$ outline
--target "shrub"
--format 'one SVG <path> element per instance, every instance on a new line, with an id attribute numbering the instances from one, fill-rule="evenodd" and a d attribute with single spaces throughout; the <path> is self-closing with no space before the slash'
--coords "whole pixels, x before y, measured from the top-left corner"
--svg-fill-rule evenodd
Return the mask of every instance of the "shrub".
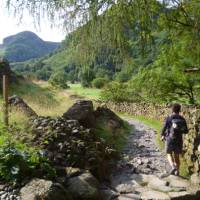
<path id="1" fill-rule="evenodd" d="M 49 82 L 52 86 L 61 88 L 65 89 L 69 88 L 68 83 L 67 85 L 68 78 L 67 74 L 63 71 L 60 71 L 54 74 L 50 77 Z"/>
<path id="2" fill-rule="evenodd" d="M 136 102 L 141 101 L 140 95 L 136 93 L 133 88 L 130 88 L 128 84 L 124 83 L 115 82 L 111 82 L 105 87 L 101 93 L 101 99 L 105 101 L 120 102 Z"/>
<path id="3" fill-rule="evenodd" d="M 99 89 L 102 88 L 107 84 L 108 80 L 109 79 L 103 78 L 97 78 L 92 81 L 92 86 Z"/>
<path id="4" fill-rule="evenodd" d="M 116 81 L 123 83 L 129 81 L 131 77 L 131 73 L 128 74 L 128 73 L 124 71 L 120 71 L 122 72 L 116 73 L 115 78 Z"/>
<path id="5" fill-rule="evenodd" d="M 55 172 L 53 168 L 52 168 L 48 159 L 43 152 L 29 147 L 18 140 L 14 139 L 13 135 L 15 135 L 16 134 L 13 129 L 9 128 L 9 132 L 7 128 L 5 128 L 0 122 L 0 174 L 1 180 L 6 180 L 4 181 L 16 183 L 28 178 L 43 176 L 45 178 L 49 178 L 51 179 L 55 177 Z"/>
<path id="6" fill-rule="evenodd" d="M 53 178 L 55 174 L 53 169 L 50 165 L 47 158 L 41 153 L 32 151 L 28 152 L 29 151 L 23 151 L 17 148 L 12 144 L 6 144 L 6 145 L 0 148 L 0 175 L 5 181 L 14 182 L 20 182 L 26 178 L 30 178 L 34 176 L 37 176 L 38 172 L 40 171 L 44 177 Z"/>

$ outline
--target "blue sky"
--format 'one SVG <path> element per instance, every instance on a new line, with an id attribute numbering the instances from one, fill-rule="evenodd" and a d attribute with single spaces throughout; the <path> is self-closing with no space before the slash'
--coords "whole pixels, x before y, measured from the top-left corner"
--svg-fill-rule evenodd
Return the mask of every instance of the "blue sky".
<path id="1" fill-rule="evenodd" d="M 29 30 L 27 31 L 31 31 L 37 34 L 38 36 L 47 41 L 54 41 L 59 42 L 64 39 L 64 38 L 66 34 L 62 29 L 60 26 L 60 28 L 58 27 L 51 28 L 51 24 L 50 23 L 47 19 L 43 19 L 41 22 L 40 28 L 35 28 L 32 17 L 27 13 L 26 12 L 20 24 L 19 21 L 16 17 L 9 15 L 9 13 L 7 9 L 5 7 L 4 3 L 0 0 L 0 45 L 2 42 L 3 38 L 4 38 L 10 35 L 13 35 L 19 32 Z"/>

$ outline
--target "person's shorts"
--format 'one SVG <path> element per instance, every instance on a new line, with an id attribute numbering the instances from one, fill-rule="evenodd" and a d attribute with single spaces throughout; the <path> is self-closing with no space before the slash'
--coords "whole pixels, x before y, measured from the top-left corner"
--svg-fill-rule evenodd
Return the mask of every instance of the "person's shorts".
<path id="1" fill-rule="evenodd" d="M 180 141 L 172 140 L 171 138 L 167 138 L 166 141 L 166 153 L 169 154 L 173 153 L 178 154 L 182 154 L 183 144 L 182 140 Z"/>

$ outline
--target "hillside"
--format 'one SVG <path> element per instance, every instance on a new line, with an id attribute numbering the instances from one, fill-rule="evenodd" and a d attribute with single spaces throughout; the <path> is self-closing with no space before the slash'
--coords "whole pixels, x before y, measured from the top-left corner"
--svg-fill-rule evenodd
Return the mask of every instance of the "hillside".
<path id="1" fill-rule="evenodd" d="M 59 43 L 45 41 L 40 38 L 34 33 L 28 31 L 24 31 L 19 33 L 15 35 L 10 36 L 4 39 L 2 45 L 0 45 L 0 56 L 3 56 L 12 62 L 18 62 L 25 61 L 30 59 L 42 57 L 52 52 L 59 47 Z"/>
<path id="2" fill-rule="evenodd" d="M 131 9 L 129 15 L 123 12 L 124 16 L 122 21 L 116 19 L 119 23 L 120 30 L 115 34 L 111 28 L 117 24 L 108 23 L 111 15 L 118 17 L 117 13 L 121 9 L 120 5 L 116 5 L 99 17 L 90 22 L 68 35 L 59 50 L 42 58 L 23 63 L 12 64 L 12 69 L 30 77 L 42 80 L 53 82 L 54 86 L 61 84 L 66 86 L 66 82 L 80 82 L 85 87 L 90 87 L 95 85 L 98 87 L 108 86 L 103 95 L 103 99 L 118 102 L 128 101 L 131 102 L 156 102 L 165 103 L 178 102 L 190 104 L 199 104 L 200 100 L 199 91 L 200 89 L 199 84 L 200 76 L 189 73 L 185 73 L 185 70 L 199 65 L 199 45 L 197 42 L 197 28 L 193 27 L 194 23 L 188 25 L 189 29 L 185 29 L 184 25 L 173 20 L 180 15 L 184 18 L 184 14 L 179 12 L 176 7 L 170 9 L 157 1 L 152 1 L 152 13 L 152 17 L 148 16 L 145 23 L 138 24 L 138 19 L 134 15 L 135 11 Z M 195 11 L 190 11 L 190 6 L 186 5 L 188 12 L 188 16 L 195 16 Z M 166 13 L 170 14 L 172 18 L 164 17 Z M 125 23 L 129 21 L 130 16 L 133 18 L 131 23 Z M 199 22 L 198 16 L 195 17 L 196 23 Z M 105 23 L 100 29 L 99 23 Z M 133 5 L 132 8 L 137 7 L 137 5 Z M 107 24 L 104 18 L 108 19 Z M 112 90 L 117 91 L 114 94 Z M 194 34 L 193 29 L 196 31 Z"/>

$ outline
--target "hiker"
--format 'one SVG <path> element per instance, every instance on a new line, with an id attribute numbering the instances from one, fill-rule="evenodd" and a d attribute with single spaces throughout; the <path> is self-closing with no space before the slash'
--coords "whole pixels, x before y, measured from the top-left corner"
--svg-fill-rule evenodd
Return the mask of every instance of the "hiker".
<path id="1" fill-rule="evenodd" d="M 178 177 L 179 173 L 180 161 L 180 156 L 182 153 L 183 141 L 182 134 L 187 134 L 188 132 L 186 121 L 180 114 L 181 110 L 181 105 L 177 104 L 174 104 L 172 107 L 172 114 L 167 117 L 164 124 L 163 128 L 161 132 L 161 139 L 166 142 L 166 151 L 168 160 L 172 169 L 170 172 L 170 174 L 177 175 Z"/>

